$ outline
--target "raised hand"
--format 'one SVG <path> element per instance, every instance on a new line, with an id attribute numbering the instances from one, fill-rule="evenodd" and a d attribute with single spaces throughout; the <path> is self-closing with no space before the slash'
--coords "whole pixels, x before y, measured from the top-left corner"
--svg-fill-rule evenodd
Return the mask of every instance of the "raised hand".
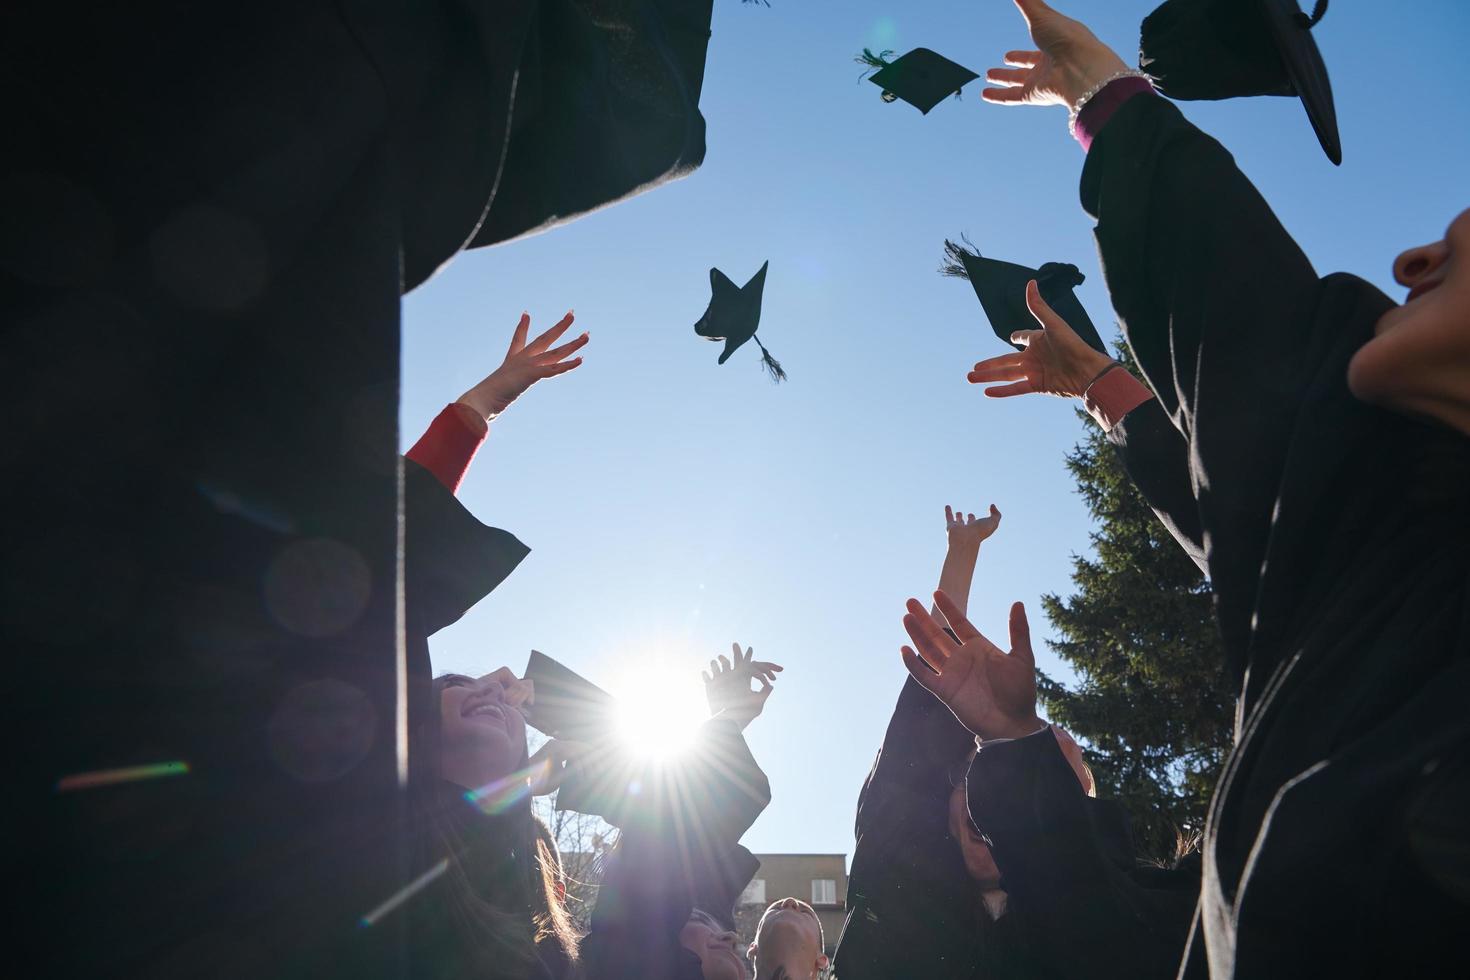
<path id="1" fill-rule="evenodd" d="M 999 526 L 1001 514 L 993 504 L 989 508 L 989 516 L 977 519 L 973 513 L 967 514 L 953 510 L 950 505 L 946 505 L 945 510 L 946 530 L 950 549 L 977 550 L 981 542 L 993 534 Z"/>
<path id="2" fill-rule="evenodd" d="M 762 712 L 766 700 L 772 692 L 775 674 L 784 669 L 773 662 L 753 661 L 753 648 L 748 648 L 742 653 L 740 645 L 736 642 L 732 647 L 732 659 L 721 656 L 716 660 L 710 660 L 710 671 L 702 672 L 708 705 L 712 716 L 719 715 L 735 720 L 742 730 Z M 760 681 L 760 689 L 752 689 L 752 681 Z"/>
<path id="3" fill-rule="evenodd" d="M 530 758 L 527 769 L 531 795 L 548 795 L 558 789 L 567 776 L 567 766 L 591 750 L 591 746 L 585 743 L 551 738 Z"/>
<path id="4" fill-rule="evenodd" d="M 982 89 L 982 98 L 988 102 L 1016 105 L 1061 105 L 1070 107 L 1091 88 L 1111 75 L 1127 70 L 1128 66 L 1083 24 L 1056 11 L 1041 0 L 1015 0 L 1038 50 L 1015 50 L 1005 53 L 1004 60 L 1008 68 L 992 68 L 986 74 L 986 82 L 993 87 Z"/>
<path id="5" fill-rule="evenodd" d="M 589 341 L 586 331 L 570 342 L 555 348 L 550 346 L 565 333 L 574 321 L 574 313 L 568 312 L 558 323 L 528 344 L 527 339 L 530 322 L 529 314 L 523 313 L 516 327 L 506 356 L 502 365 L 457 400 L 488 420 L 497 416 L 537 381 L 573 370 L 583 362 L 581 356 L 566 360 Z"/>
<path id="6" fill-rule="evenodd" d="M 1017 601 L 1010 612 L 1010 653 L 1000 650 L 972 625 L 943 591 L 934 593 L 935 604 L 960 642 L 948 637 L 941 623 L 915 599 L 908 600 L 903 623 L 917 649 L 902 646 L 902 659 L 907 669 L 922 686 L 939 697 L 966 728 L 982 739 L 1023 737 L 1037 731 L 1042 725 L 1035 711 L 1036 692 L 1035 665 L 1024 606 Z"/>
<path id="7" fill-rule="evenodd" d="M 970 383 L 1011 382 L 1000 386 L 985 388 L 987 397 L 1003 397 L 1031 393 L 1040 393 L 1069 397 L 1082 397 L 1088 384 L 1112 363 L 1112 359 L 1089 346 L 1041 297 L 1035 280 L 1027 284 L 1026 297 L 1028 308 L 1042 328 L 1013 332 L 1011 342 L 1024 345 L 1024 350 L 1001 355 L 977 362 L 967 376 Z"/>

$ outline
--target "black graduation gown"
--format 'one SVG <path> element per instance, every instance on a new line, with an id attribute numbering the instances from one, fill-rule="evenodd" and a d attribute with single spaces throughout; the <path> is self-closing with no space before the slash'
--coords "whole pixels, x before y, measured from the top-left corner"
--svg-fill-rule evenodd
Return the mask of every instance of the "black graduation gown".
<path id="1" fill-rule="evenodd" d="M 1091 799 L 1082 790 L 1053 733 L 1048 728 L 1028 737 L 986 746 L 975 756 L 965 781 L 971 819 L 990 842 L 1008 904 L 1005 919 L 1014 916 L 1024 932 L 1022 942 L 1037 973 L 1080 980 L 1173 978 L 1191 925 L 1199 891 L 1199 863 L 1196 855 L 1169 869 L 1137 863 L 1125 812 L 1116 801 Z"/>
<path id="2" fill-rule="evenodd" d="M 1453 432 L 1357 402 L 1346 387 L 1346 365 L 1392 302 L 1371 284 L 1341 273 L 1320 278 L 1226 151 L 1161 98 L 1138 97 L 1121 107 L 1091 147 L 1081 182 L 1082 204 L 1093 217 L 1108 288 L 1137 361 L 1160 400 L 1112 431 L 1129 469 L 1188 549 L 1205 558 L 1231 668 L 1241 685 L 1236 744 L 1216 793 L 1207 827 L 1203 894 L 1185 972 L 1216 977 L 1438 975 L 1469 970 L 1464 943 L 1449 945 L 1467 919 L 1466 820 L 1452 815 L 1470 780 L 1470 656 L 1465 555 L 1470 541 L 1470 440 Z"/>
<path id="3" fill-rule="evenodd" d="M 606 862 L 588 934 L 582 945 L 581 959 L 585 980 L 700 980 L 702 974 L 698 956 L 680 946 L 678 936 L 696 906 L 733 926 L 733 904 L 759 868 L 759 861 L 737 841 L 770 802 L 769 783 L 752 756 L 738 727 L 729 721 L 713 720 L 705 724 L 691 752 L 663 770 L 663 777 L 640 777 L 638 791 L 605 817 L 621 830 L 619 840 Z"/>
<path id="4" fill-rule="evenodd" d="M 963 760 L 975 741 L 943 704 L 910 677 L 902 691 L 883 744 L 859 800 L 856 843 L 849 880 L 847 920 L 834 958 L 836 972 L 846 980 L 885 980 L 902 977 L 1029 978 L 1138 978 L 1170 975 L 1184 942 L 1198 889 L 1198 871 L 1141 867 L 1135 862 L 1125 814 L 1116 803 L 1086 797 L 1050 732 L 982 750 L 965 776 L 972 820 L 989 836 L 1007 897 L 1006 912 L 994 920 L 984 913 L 948 827 L 949 767 Z"/>
<path id="5" fill-rule="evenodd" d="M 948 830 L 948 800 L 952 790 L 946 767 L 963 762 L 974 738 L 938 699 L 909 678 L 903 687 L 882 744 L 859 797 L 855 826 L 856 841 L 849 874 L 846 921 L 834 955 L 835 970 L 845 980 L 875 978 L 969 976 L 978 956 L 975 932 L 976 908 L 973 883 L 966 874 L 956 844 Z"/>
<path id="6" fill-rule="evenodd" d="M 389 930 L 357 929 L 358 918 L 408 881 L 404 841 L 382 841 L 383 828 L 402 826 L 400 683 L 428 680 L 422 644 L 402 655 L 397 414 L 399 297 L 473 238 L 496 197 L 535 2 L 274 0 L 238 5 L 152 2 L 91 8 L 23 0 L 0 13 L 0 91 L 8 131 L 0 178 L 7 219 L 0 226 L 0 409 L 9 423 L 0 468 L 8 518 L 0 563 L 0 643 L 13 665 L 4 711 L 12 744 L 23 744 L 8 837 L 24 843 L 14 875 L 33 900 L 21 913 L 14 959 L 28 973 L 378 975 L 396 971 L 399 959 L 374 946 Z M 188 774 L 57 793 L 58 780 L 77 774 L 176 761 Z M 702 66 L 707 27 L 666 36 L 689 49 L 666 64 Z M 620 63 L 613 35 L 600 35 L 605 65 Z M 666 160 L 669 175 L 686 170 L 688 154 Z M 543 27 L 537 57 L 559 44 Z M 633 4 L 656 21 L 662 7 Z"/>

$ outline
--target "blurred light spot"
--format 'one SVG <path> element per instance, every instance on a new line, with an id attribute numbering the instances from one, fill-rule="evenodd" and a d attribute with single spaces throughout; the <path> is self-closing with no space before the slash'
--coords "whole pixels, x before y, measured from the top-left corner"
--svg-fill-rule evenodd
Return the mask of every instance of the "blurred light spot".
<path id="1" fill-rule="evenodd" d="M 332 539 L 316 538 L 293 542 L 278 554 L 265 573 L 264 600 L 270 613 L 281 626 L 299 635 L 318 638 L 339 634 L 353 625 L 365 609 L 371 592 L 371 573 L 365 560 L 351 547 Z"/>
<path id="2" fill-rule="evenodd" d="M 290 518 L 263 501 L 250 501 L 231 489 L 206 482 L 198 484 L 199 491 L 221 513 L 238 516 L 274 532 L 285 534 L 294 532 L 294 525 Z"/>
<path id="3" fill-rule="evenodd" d="M 157 763 L 93 771 L 65 776 L 57 781 L 56 792 L 67 792 L 187 774 L 190 770 L 189 763 L 182 761 L 169 761 Z"/>
<path id="4" fill-rule="evenodd" d="M 179 212 L 155 232 L 149 245 L 154 277 L 182 303 L 191 307 L 212 312 L 233 312 L 241 310 L 261 293 L 267 282 L 267 252 L 264 241 L 251 220 L 211 205 L 198 205 Z"/>
<path id="5" fill-rule="evenodd" d="M 114 254 L 115 234 L 112 222 L 101 202 L 90 191 L 59 175 L 39 173 L 14 173 L 0 178 L 0 213 L 6 217 L 0 224 L 0 268 L 31 282 L 53 286 L 81 285 L 95 280 L 107 272 Z"/>
<path id="6" fill-rule="evenodd" d="M 286 695 L 268 724 L 267 734 L 270 755 L 282 769 L 298 780 L 314 783 L 336 779 L 349 771 L 368 754 L 374 740 L 377 716 L 369 697 L 355 686 L 333 678 L 324 678 L 297 686 Z"/>
<path id="7" fill-rule="evenodd" d="M 359 921 L 359 927 L 364 928 L 371 927 L 441 875 L 447 870 L 448 858 L 441 860 L 431 868 L 364 916 Z"/>
<path id="8" fill-rule="evenodd" d="M 895 20 L 890 17 L 882 17 L 873 23 L 870 33 L 871 47 L 876 50 L 880 50 L 893 44 L 897 37 L 897 29 Z"/>

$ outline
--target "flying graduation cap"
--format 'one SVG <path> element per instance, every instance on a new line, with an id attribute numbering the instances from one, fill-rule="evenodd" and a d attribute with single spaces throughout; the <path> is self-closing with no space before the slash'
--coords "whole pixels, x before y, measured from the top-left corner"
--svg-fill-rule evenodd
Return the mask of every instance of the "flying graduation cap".
<path id="1" fill-rule="evenodd" d="M 1140 65 L 1163 95 L 1180 100 L 1211 100 L 1258 95 L 1299 96 L 1324 152 L 1334 164 L 1341 164 L 1342 153 L 1331 87 L 1323 60 L 1311 31 L 1327 10 L 1328 0 L 1317 0 L 1310 15 L 1302 11 L 1297 0 L 1167 0 L 1141 22 Z"/>
<path id="2" fill-rule="evenodd" d="M 1086 279 L 1075 265 L 1048 261 L 1038 269 L 981 256 L 968 240 L 962 237 L 961 243 L 945 240 L 945 257 L 940 270 L 942 274 L 969 280 L 998 338 L 1017 349 L 1024 349 L 1019 345 L 1011 344 L 1011 336 L 1015 331 L 1037 329 L 1039 325 L 1027 306 L 1025 296 L 1026 284 L 1035 279 L 1042 297 L 1085 343 L 1104 354 L 1109 352 L 1073 290 Z"/>
<path id="3" fill-rule="evenodd" d="M 978 77 L 976 73 L 922 46 L 890 61 L 891 51 L 874 52 L 865 48 L 856 60 L 874 70 L 866 74 L 867 79 L 882 88 L 882 98 L 886 103 L 901 99 L 926 114 L 937 104 L 950 95 L 958 96 L 963 86 Z"/>
<path id="4" fill-rule="evenodd" d="M 748 340 L 754 340 L 762 353 L 762 365 L 771 375 L 775 383 L 786 379 L 786 373 L 756 336 L 760 318 L 764 285 L 769 262 L 767 260 L 754 276 L 742 287 L 738 287 L 717 268 L 711 268 L 710 273 L 712 296 L 706 311 L 693 327 L 697 335 L 712 341 L 724 341 L 725 347 L 718 360 L 718 364 L 724 364 L 734 352 Z"/>

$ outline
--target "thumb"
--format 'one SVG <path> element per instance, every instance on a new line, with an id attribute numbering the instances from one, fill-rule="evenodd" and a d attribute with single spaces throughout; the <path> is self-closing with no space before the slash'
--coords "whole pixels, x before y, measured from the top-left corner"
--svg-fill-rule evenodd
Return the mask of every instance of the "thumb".
<path id="1" fill-rule="evenodd" d="M 1048 333 L 1075 335 L 1069 326 L 1042 297 L 1037 282 L 1033 279 L 1028 282 L 1026 289 L 1026 304 L 1032 315 Z"/>
<path id="2" fill-rule="evenodd" d="M 1024 604 L 1016 601 L 1012 606 L 1009 619 L 1009 630 L 1012 656 L 1017 656 L 1034 667 L 1035 662 L 1032 648 L 1028 622 Z"/>
<path id="3" fill-rule="evenodd" d="M 1028 27 L 1034 27 L 1038 19 L 1042 18 L 1046 15 L 1056 13 L 1042 0 L 1014 0 L 1016 6 L 1026 22 Z"/>

